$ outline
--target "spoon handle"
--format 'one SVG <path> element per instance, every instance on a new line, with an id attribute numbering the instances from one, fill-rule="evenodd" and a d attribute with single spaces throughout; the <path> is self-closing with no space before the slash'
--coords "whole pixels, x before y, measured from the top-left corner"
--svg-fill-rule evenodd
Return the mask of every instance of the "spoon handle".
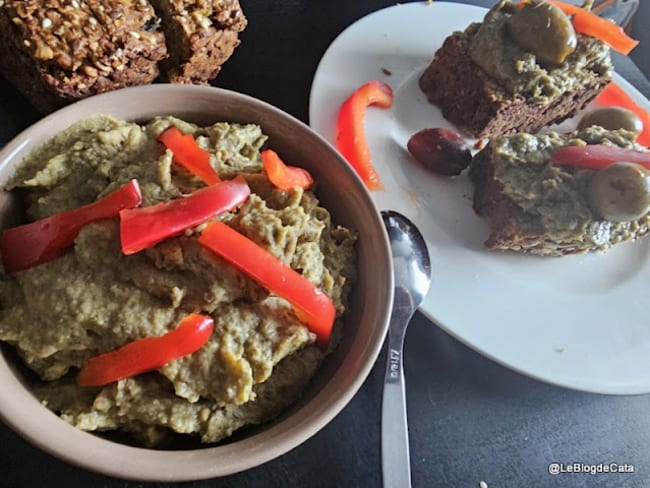
<path id="1" fill-rule="evenodd" d="M 413 313 L 412 307 L 400 306 L 397 288 L 395 298 L 395 306 L 389 327 L 388 340 L 387 363 L 384 381 L 382 404 L 382 426 L 381 443 L 383 488 L 407 488 L 411 486 L 409 443 L 404 376 L 402 354 L 406 327 Z"/>

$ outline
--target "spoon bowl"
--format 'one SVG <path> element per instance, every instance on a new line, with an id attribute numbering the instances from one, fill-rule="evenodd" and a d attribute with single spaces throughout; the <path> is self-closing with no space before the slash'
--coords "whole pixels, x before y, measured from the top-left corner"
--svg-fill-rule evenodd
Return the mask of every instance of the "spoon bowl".
<path id="1" fill-rule="evenodd" d="M 382 403 L 382 467 L 384 487 L 397 487 L 404 488 L 410 486 L 410 462 L 402 352 L 406 330 L 411 318 L 429 290 L 431 278 L 431 264 L 425 240 L 415 225 L 403 215 L 393 211 L 383 211 L 382 216 L 389 238 L 394 270 L 394 293 L 393 308 L 388 330 L 388 351 Z"/>
<path id="2" fill-rule="evenodd" d="M 389 238 L 394 265 L 395 283 L 395 288 L 402 287 L 412 300 L 415 307 L 420 304 L 428 292 L 431 279 L 431 264 L 425 240 L 416 226 L 404 216 L 394 211 L 383 211 L 382 216 Z"/>

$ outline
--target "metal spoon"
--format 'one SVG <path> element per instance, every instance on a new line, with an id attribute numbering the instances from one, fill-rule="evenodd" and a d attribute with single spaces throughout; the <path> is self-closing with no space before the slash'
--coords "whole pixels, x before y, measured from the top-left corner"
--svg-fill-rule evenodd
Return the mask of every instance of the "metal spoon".
<path id="1" fill-rule="evenodd" d="M 409 447 L 404 376 L 402 354 L 406 330 L 410 320 L 419 305 L 429 290 L 431 271 L 430 261 L 425 241 L 415 225 L 403 215 L 393 211 L 382 211 L 382 217 L 389 236 L 394 264 L 395 285 L 393 306 L 388 335 L 388 356 L 384 382 L 382 409 L 382 470 L 384 487 L 406 488 L 411 486 Z"/>

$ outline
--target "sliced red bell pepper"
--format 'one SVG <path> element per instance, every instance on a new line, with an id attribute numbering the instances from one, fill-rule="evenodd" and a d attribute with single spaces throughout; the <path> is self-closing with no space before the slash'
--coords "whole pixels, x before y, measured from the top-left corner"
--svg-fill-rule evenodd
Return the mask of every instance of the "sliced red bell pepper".
<path id="1" fill-rule="evenodd" d="M 546 0 L 550 3 L 561 9 L 565 14 L 572 16 L 572 23 L 576 32 L 582 33 L 596 38 L 607 44 L 613 49 L 621 53 L 626 55 L 638 45 L 639 41 L 635 40 L 628 36 L 620 26 L 613 22 L 597 15 L 576 5 L 570 4 L 556 0 Z"/>
<path id="2" fill-rule="evenodd" d="M 222 180 L 210 163 L 210 156 L 209 152 L 199 147 L 191 134 L 183 135 L 178 128 L 171 126 L 159 135 L 158 139 L 164 146 L 172 151 L 174 155 L 174 160 L 180 164 L 208 185 L 212 185 Z"/>
<path id="3" fill-rule="evenodd" d="M 185 317 L 175 329 L 161 336 L 143 338 L 135 340 L 115 350 L 99 355 L 88 360 L 82 368 L 77 378 L 79 386 L 100 386 L 143 373 L 157 369 L 171 361 L 190 354 L 200 349 L 210 338 L 214 329 L 214 323 L 211 317 L 194 313 Z"/>
<path id="4" fill-rule="evenodd" d="M 310 173 L 305 169 L 298 167 L 286 165 L 275 151 L 268 149 L 261 152 L 261 154 L 267 176 L 273 185 L 282 190 L 290 190 L 295 187 L 299 187 L 303 189 L 307 189 L 313 185 L 314 181 Z"/>
<path id="5" fill-rule="evenodd" d="M 618 85 L 614 82 L 610 82 L 596 99 L 597 103 L 606 106 L 611 106 L 624 108 L 631 111 L 637 115 L 643 124 L 643 130 L 636 140 L 640 144 L 650 147 L 650 113 L 642 108 Z"/>
<path id="6" fill-rule="evenodd" d="M 365 116 L 367 107 L 373 105 L 383 108 L 391 108 L 394 98 L 392 88 L 384 82 L 373 80 L 362 85 L 343 103 L 338 113 L 336 129 L 336 147 L 354 168 L 370 190 L 377 190 L 382 189 L 383 185 L 379 176 L 372 164 L 370 151 L 367 142 L 365 132 Z"/>
<path id="7" fill-rule="evenodd" d="M 599 145 L 587 145 L 585 146 L 571 146 L 560 148 L 554 152 L 551 158 L 551 163 L 556 164 L 568 165 L 580 168 L 599 170 L 610 164 L 617 162 L 627 162 L 636 163 L 650 169 L 650 152 L 643 152 L 615 146 Z"/>
<path id="8" fill-rule="evenodd" d="M 12 274 L 52 260 L 64 254 L 73 244 L 81 229 L 88 223 L 118 216 L 120 210 L 138 206 L 142 200 L 140 188 L 136 180 L 131 180 L 129 183 L 92 203 L 81 207 L 58 213 L 30 223 L 7 229 L 3 232 L 0 246 L 3 265 L 6 273 Z"/>
<path id="9" fill-rule="evenodd" d="M 120 212 L 120 230 L 122 250 L 125 255 L 133 254 L 154 245 L 162 240 L 179 234 L 190 228 L 198 225 L 215 216 L 235 208 L 246 200 L 250 194 L 250 189 L 246 181 L 241 175 L 232 180 L 219 182 L 211 186 L 202 188 L 186 196 L 151 206 L 134 209 L 126 209 Z"/>
<path id="10" fill-rule="evenodd" d="M 198 239 L 201 244 L 234 265 L 273 293 L 287 300 L 294 308 L 298 316 L 317 337 L 317 342 L 322 348 L 327 346 L 335 317 L 335 308 L 330 298 L 306 278 L 248 238 L 222 222 L 216 221 L 209 224 Z"/>

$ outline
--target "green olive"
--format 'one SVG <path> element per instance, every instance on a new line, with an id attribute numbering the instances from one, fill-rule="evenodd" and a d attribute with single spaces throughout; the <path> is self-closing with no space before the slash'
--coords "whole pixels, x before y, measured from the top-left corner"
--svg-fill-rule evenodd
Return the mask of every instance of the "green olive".
<path id="1" fill-rule="evenodd" d="M 577 37 L 571 21 L 558 7 L 546 2 L 536 2 L 526 4 L 515 11 L 506 22 L 506 27 L 511 38 L 523 49 L 534 53 L 540 64 L 561 65 L 569 54 L 575 51 L 577 44 Z"/>
<path id="2" fill-rule="evenodd" d="M 609 165 L 595 173 L 590 181 L 588 189 L 589 204 L 594 212 L 604 219 L 617 222 L 621 222 L 639 219 L 650 211 L 650 175 L 644 167 L 635 163 L 625 162 L 617 162 Z"/>
<path id="3" fill-rule="evenodd" d="M 583 116 L 578 125 L 578 129 L 582 129 L 593 126 L 599 126 L 608 130 L 613 130 L 624 129 L 633 133 L 637 136 L 643 131 L 643 124 L 639 117 L 631 111 L 620 107 L 604 107 L 606 108 L 597 109 L 587 113 Z"/>

